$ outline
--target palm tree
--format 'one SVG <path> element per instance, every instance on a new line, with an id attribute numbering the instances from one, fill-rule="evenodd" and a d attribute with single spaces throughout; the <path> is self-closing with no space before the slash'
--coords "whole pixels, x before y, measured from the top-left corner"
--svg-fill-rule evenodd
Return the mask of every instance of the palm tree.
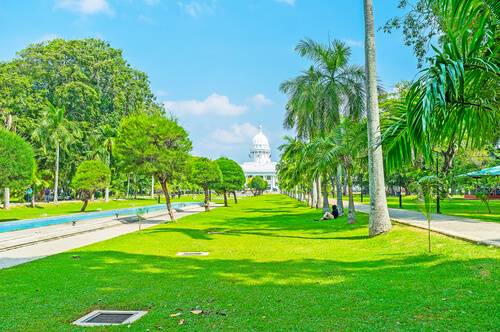
<path id="1" fill-rule="evenodd" d="M 40 124 L 33 133 L 33 137 L 40 142 L 41 142 L 45 153 L 48 148 L 55 148 L 56 156 L 54 178 L 54 205 L 58 205 L 58 186 L 59 164 L 60 147 L 64 149 L 70 144 L 74 142 L 75 137 L 79 137 L 79 131 L 75 124 L 65 118 L 65 111 L 64 107 L 60 108 L 56 108 L 49 102 L 47 102 L 48 109 L 45 110 Z"/>
<path id="2" fill-rule="evenodd" d="M 497 0 L 443 0 L 442 15 L 450 25 L 446 36 L 448 41 L 442 45 L 442 50 L 434 47 L 435 55 L 431 58 L 429 67 L 423 70 L 422 74 L 409 90 L 405 101 L 390 120 L 384 133 L 384 143 L 387 148 L 387 165 L 391 171 L 403 162 L 408 164 L 415 156 L 422 155 L 428 163 L 432 162 L 434 152 L 431 147 L 440 145 L 449 146 L 453 144 L 459 146 L 464 142 L 473 148 L 483 146 L 497 137 L 500 120 L 498 89 L 500 82 L 500 44 L 497 36 L 500 25 L 500 6 Z"/>
<path id="3" fill-rule="evenodd" d="M 371 237 L 391 231 L 392 227 L 388 211 L 385 191 L 384 170 L 382 148 L 378 143 L 380 136 L 380 126 L 378 102 L 377 81 L 375 47 L 374 26 L 373 9 L 372 0 L 364 0 L 365 34 L 365 53 L 367 116 L 368 152 L 369 185 L 370 199 L 369 230 L 370 237 Z"/>
<path id="4" fill-rule="evenodd" d="M 90 155 L 92 155 L 91 160 L 97 159 L 102 161 L 109 167 L 111 167 L 111 161 L 112 153 L 115 144 L 116 130 L 112 128 L 109 124 L 105 124 L 98 128 L 96 135 L 94 143 L 94 148 Z M 105 202 L 109 202 L 109 186 L 105 188 Z"/>
<path id="5" fill-rule="evenodd" d="M 285 116 L 284 125 L 285 129 L 295 128 L 298 137 L 309 141 L 328 134 L 340 120 L 340 115 L 343 113 L 357 119 L 362 116 L 364 109 L 364 72 L 362 67 L 349 64 L 351 50 L 343 42 L 336 40 L 326 45 L 315 42 L 308 38 L 299 42 L 295 49 L 301 56 L 313 61 L 314 65 L 297 77 L 281 84 L 280 90 L 288 95 L 287 111 Z M 340 166 L 337 171 L 337 203 L 340 215 L 344 215 L 341 189 L 342 171 Z M 324 208 L 329 209 L 327 196 L 324 202 Z M 322 194 L 327 195 L 324 189 Z"/>
<path id="6" fill-rule="evenodd" d="M 347 176 L 349 197 L 349 203 L 347 223 L 352 224 L 357 222 L 355 211 L 353 195 L 353 185 L 352 178 L 354 165 L 357 160 L 362 156 L 366 149 L 366 124 L 356 122 L 352 119 L 347 117 L 337 126 L 329 136 L 317 138 L 306 147 L 306 152 L 317 163 L 317 167 L 325 173 L 329 169 L 331 169 L 338 165 L 343 166 L 347 172 Z"/>

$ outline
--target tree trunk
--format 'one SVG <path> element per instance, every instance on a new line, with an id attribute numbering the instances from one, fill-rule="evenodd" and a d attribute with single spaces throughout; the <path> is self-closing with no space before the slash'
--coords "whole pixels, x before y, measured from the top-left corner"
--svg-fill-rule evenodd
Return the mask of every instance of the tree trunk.
<path id="1" fill-rule="evenodd" d="M 317 183 L 316 179 L 314 179 L 312 180 L 311 191 L 311 200 L 312 200 L 311 204 L 311 208 L 312 208 L 316 207 L 317 203 Z"/>
<path id="2" fill-rule="evenodd" d="M 162 181 L 160 181 L 164 194 L 166 199 L 166 203 L 169 215 L 172 222 L 177 222 L 171 205 L 170 199 L 170 195 L 166 185 L 166 182 Z"/>
<path id="3" fill-rule="evenodd" d="M 336 181 L 337 197 L 337 206 L 339 214 L 339 218 L 345 215 L 343 204 L 342 185 L 342 166 L 338 164 L 337 169 Z"/>
<path id="4" fill-rule="evenodd" d="M 327 185 L 326 176 L 324 176 L 324 180 L 322 184 L 323 198 L 323 213 L 330 212 L 331 212 L 330 208 L 329 207 L 328 192 Z"/>
<path id="5" fill-rule="evenodd" d="M 5 189 L 4 187 L 4 205 L 3 209 L 6 210 L 10 210 L 10 188 L 6 187 Z"/>
<path id="6" fill-rule="evenodd" d="M 227 196 L 227 191 L 225 190 L 223 190 L 224 200 L 224 206 L 227 207 L 228 207 Z"/>
<path id="7" fill-rule="evenodd" d="M 130 182 L 130 173 L 128 173 L 127 176 L 127 192 L 126 197 L 128 200 L 129 196 Z"/>
<path id="8" fill-rule="evenodd" d="M 106 187 L 105 190 L 105 202 L 108 203 L 109 201 L 109 187 Z"/>
<path id="9" fill-rule="evenodd" d="M 347 178 L 348 184 L 348 188 L 349 202 L 348 209 L 347 224 L 353 224 L 357 222 L 357 218 L 355 213 L 355 209 L 353 195 L 352 177 L 351 170 L 352 169 L 348 168 L 347 172 L 348 180 Z"/>
<path id="10" fill-rule="evenodd" d="M 369 226 L 369 236 L 372 237 L 391 231 L 392 227 L 389 216 L 385 192 L 385 188 L 382 147 L 378 144 L 380 137 L 380 126 L 378 102 L 377 81 L 375 47 L 374 24 L 373 9 L 372 0 L 364 0 L 365 32 L 365 57 L 367 108 L 368 155 L 369 159 L 368 165 L 369 171 L 370 203 Z"/>
<path id="11" fill-rule="evenodd" d="M 234 198 L 235 202 L 236 205 L 237 203 L 236 191 L 233 191 Z"/>
<path id="12" fill-rule="evenodd" d="M 56 142 L 56 158 L 55 169 L 54 188 L 54 198 L 53 202 L 57 207 L 58 203 L 58 182 L 59 162 L 59 142 Z"/>
<path id="13" fill-rule="evenodd" d="M 311 187 L 309 191 L 308 189 L 307 196 L 307 204 L 308 206 L 312 206 Z"/>
<path id="14" fill-rule="evenodd" d="M 152 176 L 151 189 L 151 199 L 154 199 L 154 176 Z"/>
<path id="15" fill-rule="evenodd" d="M 322 183 L 321 176 L 318 176 L 317 179 L 317 186 L 316 188 L 317 192 L 317 196 L 316 209 L 319 209 L 321 205 L 321 201 L 322 197 L 321 193 Z"/>
<path id="16" fill-rule="evenodd" d="M 88 204 L 88 200 L 89 200 L 87 196 L 84 201 L 84 205 L 82 207 L 80 212 L 84 212 Z"/>
<path id="17" fill-rule="evenodd" d="M 206 212 L 210 211 L 210 205 L 208 189 L 206 186 L 204 189 L 204 193 L 205 197 L 204 199 L 205 211 Z"/>

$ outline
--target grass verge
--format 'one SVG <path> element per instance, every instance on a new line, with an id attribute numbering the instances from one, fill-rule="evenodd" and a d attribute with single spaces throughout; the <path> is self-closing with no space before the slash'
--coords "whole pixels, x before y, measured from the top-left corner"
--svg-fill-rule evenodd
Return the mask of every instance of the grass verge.
<path id="1" fill-rule="evenodd" d="M 155 331 L 161 329 L 171 331 L 435 331 L 451 330 L 470 331 L 494 331 L 500 325 L 500 249 L 455 240 L 438 234 L 432 234 L 434 254 L 427 254 L 426 231 L 395 224 L 393 232 L 374 238 L 368 238 L 367 216 L 359 213 L 357 224 L 347 226 L 345 217 L 333 221 L 315 222 L 311 219 L 322 214 L 282 195 L 267 195 L 242 200 L 239 204 L 187 217 L 174 224 L 164 224 L 99 243 L 0 271 L 1 331 Z M 97 327 L 90 329 L 72 326 L 71 322 L 94 309 L 150 310 L 148 314 L 127 328 L 123 326 Z M 176 257 L 177 251 L 209 251 L 211 255 L 203 257 Z M 194 315 L 191 310 L 202 310 L 204 314 Z M 209 231 L 230 233 L 209 235 Z M 169 317 L 180 312 L 181 317 Z"/>

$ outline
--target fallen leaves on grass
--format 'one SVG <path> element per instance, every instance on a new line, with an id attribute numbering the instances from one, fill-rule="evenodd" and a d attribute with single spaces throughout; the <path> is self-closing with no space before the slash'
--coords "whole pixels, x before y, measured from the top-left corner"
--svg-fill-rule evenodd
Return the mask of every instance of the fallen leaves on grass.
<path id="1" fill-rule="evenodd" d="M 194 310 L 190 312 L 194 314 L 197 315 L 203 313 L 203 311 L 201 310 Z"/>
<path id="2" fill-rule="evenodd" d="M 179 323 L 178 324 L 178 325 L 182 325 L 185 321 L 184 319 L 180 319 Z"/>

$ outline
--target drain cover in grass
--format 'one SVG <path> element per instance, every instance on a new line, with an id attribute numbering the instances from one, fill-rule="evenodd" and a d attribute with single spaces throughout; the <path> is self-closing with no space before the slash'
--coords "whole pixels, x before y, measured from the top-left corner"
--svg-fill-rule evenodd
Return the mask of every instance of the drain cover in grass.
<path id="1" fill-rule="evenodd" d="M 97 310 L 88 314 L 73 322 L 73 324 L 83 326 L 89 326 L 112 325 L 117 325 L 129 323 L 136 321 L 147 313 L 147 311 L 119 311 L 101 310 Z"/>
<path id="2" fill-rule="evenodd" d="M 205 256 L 209 255 L 210 252 L 179 252 L 178 251 L 177 256 Z"/>

